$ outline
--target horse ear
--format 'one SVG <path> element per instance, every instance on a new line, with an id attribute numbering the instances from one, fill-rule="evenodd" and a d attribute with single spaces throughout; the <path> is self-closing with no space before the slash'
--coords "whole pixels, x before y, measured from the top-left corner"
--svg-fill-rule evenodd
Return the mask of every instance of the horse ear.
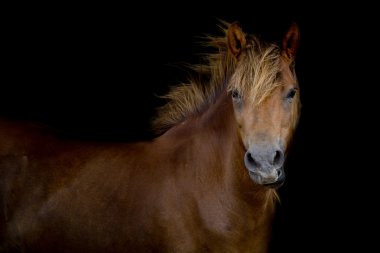
<path id="1" fill-rule="evenodd" d="M 294 59 L 296 55 L 299 43 L 300 35 L 299 29 L 297 24 L 293 22 L 284 37 L 282 43 L 282 49 L 284 56 L 288 58 L 289 59 Z"/>
<path id="2" fill-rule="evenodd" d="M 246 44 L 246 40 L 245 35 L 241 29 L 239 23 L 237 22 L 233 22 L 229 27 L 227 33 L 227 40 L 229 49 L 233 55 L 237 58 L 238 58 L 242 50 L 245 48 Z"/>

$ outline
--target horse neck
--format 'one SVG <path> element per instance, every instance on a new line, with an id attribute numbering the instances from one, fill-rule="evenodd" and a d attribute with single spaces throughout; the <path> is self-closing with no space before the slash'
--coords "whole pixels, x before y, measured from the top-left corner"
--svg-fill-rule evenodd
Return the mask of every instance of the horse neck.
<path id="1" fill-rule="evenodd" d="M 237 193 L 241 194 L 241 197 L 248 197 L 248 199 L 256 198 L 257 199 L 261 197 L 266 201 L 268 193 L 271 196 L 272 191 L 265 187 L 255 184 L 250 178 L 244 164 L 244 156 L 246 151 L 240 137 L 238 126 L 234 115 L 234 111 L 231 99 L 227 92 L 223 92 L 212 106 L 201 115 L 199 117 L 199 125 L 198 130 L 201 134 L 202 138 L 204 138 L 204 143 L 210 148 L 220 161 L 220 168 L 224 173 L 223 182 Z M 255 193 L 253 197 L 251 193 Z"/>
<path id="2" fill-rule="evenodd" d="M 234 116 L 234 112 L 232 102 L 225 89 L 218 97 L 215 102 L 211 104 L 207 110 L 200 114 L 189 118 L 181 124 L 173 128 L 169 133 L 177 143 L 180 138 L 191 139 L 193 145 L 186 145 L 186 149 L 193 155 L 192 159 L 196 158 L 196 166 L 192 167 L 197 170 L 198 179 L 205 178 L 204 185 L 199 186 L 209 188 L 215 187 L 216 192 L 222 192 L 226 191 L 233 200 L 241 200 L 249 205 L 257 207 L 261 205 L 267 205 L 268 201 L 272 201 L 273 191 L 265 187 L 255 184 L 249 177 L 244 164 L 244 158 L 245 150 L 240 137 L 237 124 Z M 224 189 L 216 189 L 218 187 Z"/>

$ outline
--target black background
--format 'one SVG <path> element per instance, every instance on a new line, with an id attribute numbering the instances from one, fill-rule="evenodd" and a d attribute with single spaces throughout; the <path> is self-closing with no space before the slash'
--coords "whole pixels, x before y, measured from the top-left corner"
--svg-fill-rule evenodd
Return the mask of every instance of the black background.
<path id="1" fill-rule="evenodd" d="M 2 37 L 3 72 L 0 87 L 0 112 L 2 116 L 42 122 L 60 129 L 68 136 L 83 139 L 130 141 L 148 139 L 153 136 L 149 129 L 156 107 L 165 102 L 157 97 L 166 93 L 171 86 L 186 80 L 187 73 L 183 63 L 199 63 L 199 53 L 206 51 L 197 43 L 204 34 L 222 35 L 217 27 L 217 17 L 230 22 L 238 20 L 245 31 L 256 33 L 269 40 L 279 41 L 291 20 L 297 21 L 301 31 L 301 41 L 296 67 L 301 89 L 302 113 L 293 148 L 287 163 L 287 181 L 279 191 L 281 199 L 274 227 L 273 252 L 308 252 L 353 249 L 365 252 L 373 235 L 368 229 L 375 225 L 376 185 L 376 147 L 376 129 L 373 123 L 377 120 L 375 90 L 377 79 L 376 61 L 379 48 L 376 38 L 375 21 L 371 6 L 347 6 L 313 5 L 301 6 L 287 2 L 280 5 L 273 3 L 263 4 L 236 2 L 223 5 L 217 3 L 208 5 L 184 2 L 170 5 L 158 4 L 143 4 L 131 6 L 94 5 L 80 6 L 18 6 L 10 11 L 5 19 Z"/>

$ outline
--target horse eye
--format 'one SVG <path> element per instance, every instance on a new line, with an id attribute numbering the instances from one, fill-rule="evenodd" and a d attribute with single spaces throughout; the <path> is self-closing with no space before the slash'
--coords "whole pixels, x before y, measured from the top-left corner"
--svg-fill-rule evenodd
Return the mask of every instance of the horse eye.
<path id="1" fill-rule="evenodd" d="M 236 100 L 240 100 L 241 98 L 241 96 L 238 91 L 234 90 L 233 90 L 232 94 L 232 98 Z"/>
<path id="2" fill-rule="evenodd" d="M 291 89 L 287 95 L 286 98 L 290 100 L 293 99 L 297 91 L 297 89 L 293 88 L 295 89 Z"/>

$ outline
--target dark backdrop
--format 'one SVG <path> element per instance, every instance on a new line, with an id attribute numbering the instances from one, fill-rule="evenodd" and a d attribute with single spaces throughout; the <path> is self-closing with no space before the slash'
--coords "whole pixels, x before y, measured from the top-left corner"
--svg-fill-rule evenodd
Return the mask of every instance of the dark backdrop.
<path id="1" fill-rule="evenodd" d="M 374 81 L 370 77 L 376 76 L 376 68 L 371 68 L 367 60 L 375 57 L 378 45 L 372 37 L 375 33 L 374 20 L 369 7 L 343 6 L 333 9 L 329 5 L 321 6 L 310 5 L 306 7 L 287 3 L 280 5 L 273 3 L 257 5 L 253 2 L 208 6 L 188 2 L 169 5 L 104 6 L 100 5 L 76 6 L 17 6 L 5 20 L 3 34 L 3 76 L 0 86 L 0 112 L 2 116 L 42 122 L 63 130 L 64 134 L 77 138 L 122 141 L 132 141 L 152 138 L 148 125 L 155 112 L 154 108 L 164 103 L 158 96 L 165 94 L 170 86 L 186 80 L 187 72 L 183 63 L 199 63 L 199 53 L 205 51 L 197 43 L 204 34 L 220 35 L 217 18 L 231 22 L 239 19 L 244 30 L 257 33 L 268 40 L 279 41 L 290 21 L 295 20 L 301 28 L 301 43 L 296 67 L 301 88 L 302 114 L 294 145 L 287 163 L 287 182 L 279 191 L 281 199 L 274 228 L 273 252 L 305 252 L 353 249 L 365 250 L 371 237 L 367 229 L 374 224 L 376 197 L 372 197 L 376 189 L 376 153 L 370 156 L 370 144 L 363 144 L 362 139 L 376 145 L 374 123 L 376 116 L 376 99 L 369 98 Z"/>

